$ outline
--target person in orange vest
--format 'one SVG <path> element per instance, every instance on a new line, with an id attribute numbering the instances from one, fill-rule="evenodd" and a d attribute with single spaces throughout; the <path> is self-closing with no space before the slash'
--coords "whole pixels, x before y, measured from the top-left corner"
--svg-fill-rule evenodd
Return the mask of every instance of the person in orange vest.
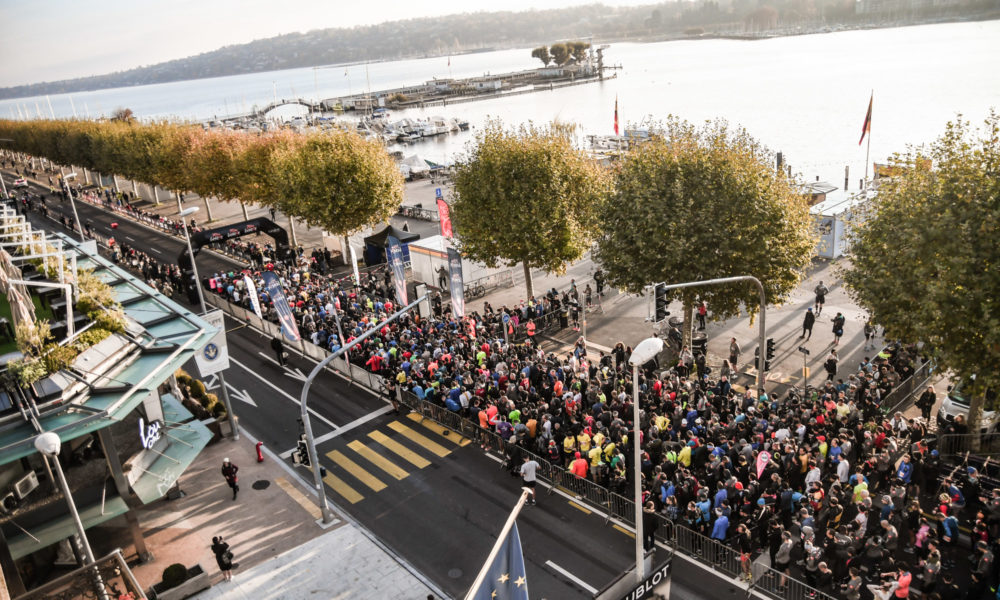
<path id="1" fill-rule="evenodd" d="M 534 320 L 530 320 L 526 326 L 527 334 L 529 339 L 533 339 L 536 331 L 536 326 Z"/>

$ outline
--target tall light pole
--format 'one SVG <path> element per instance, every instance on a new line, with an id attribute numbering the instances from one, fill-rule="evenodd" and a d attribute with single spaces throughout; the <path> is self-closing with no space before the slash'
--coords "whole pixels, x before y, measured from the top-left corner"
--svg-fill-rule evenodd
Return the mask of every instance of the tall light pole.
<path id="1" fill-rule="evenodd" d="M 64 176 L 62 181 L 69 199 L 70 201 L 80 238 L 81 242 L 85 241 L 85 237 L 75 204 L 74 198 L 71 187 L 69 184 L 68 179 L 72 177 L 76 177 L 76 173 L 74 172 Z"/>
<path id="2" fill-rule="evenodd" d="M 58 457 L 61 447 L 61 441 L 57 433 L 51 432 L 44 432 L 35 438 L 33 444 L 36 450 L 48 458 L 51 458 L 61 491 L 65 498 L 79 538 L 82 552 L 86 563 L 93 565 L 96 576 L 95 584 L 98 588 L 99 597 L 103 600 L 109 599 L 98 571 L 95 558 L 63 471 Z"/>
<path id="3" fill-rule="evenodd" d="M 192 269 L 194 277 L 194 284 L 197 290 L 201 311 L 203 315 L 208 312 L 198 273 L 188 228 L 185 217 L 198 212 L 199 207 L 190 207 L 179 212 L 182 223 L 185 237 L 187 245 Z M 233 412 L 223 371 L 218 372 L 223 402 L 227 413 L 230 426 L 232 432 L 231 436 L 233 440 L 238 440 L 239 436 L 235 416 Z"/>
<path id="4" fill-rule="evenodd" d="M 641 471 L 639 373 L 641 366 L 654 359 L 663 349 L 663 340 L 657 337 L 645 339 L 636 346 L 631 355 L 629 361 L 633 369 L 633 420 L 634 482 L 635 536 L 636 582 L 641 583 L 644 578 L 644 560 L 643 543 Z"/>

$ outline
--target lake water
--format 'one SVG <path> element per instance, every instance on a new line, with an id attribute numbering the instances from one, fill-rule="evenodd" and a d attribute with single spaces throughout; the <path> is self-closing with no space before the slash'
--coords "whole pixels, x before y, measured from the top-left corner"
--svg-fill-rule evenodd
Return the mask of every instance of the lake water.
<path id="1" fill-rule="evenodd" d="M 605 53 L 606 64 L 622 64 L 615 79 L 557 90 L 447 106 L 394 112 L 390 118 L 440 116 L 468 119 L 474 128 L 492 115 L 509 123 L 561 121 L 577 123 L 584 134 L 611 134 L 616 96 L 621 123 L 631 125 L 672 114 L 694 122 L 720 117 L 744 127 L 772 150 L 784 152 L 786 162 L 810 181 L 818 177 L 842 187 L 845 167 L 849 165 L 853 189 L 864 172 L 865 147 L 857 145 L 870 94 L 875 91 L 870 158 L 880 161 L 909 144 L 933 141 L 957 114 L 978 122 L 1000 101 L 1000 78 L 995 75 L 1000 59 L 1000 20 L 820 34 L 755 41 L 709 40 L 614 44 Z M 16 118 L 21 113 L 49 115 L 49 100 L 56 116 L 108 114 L 118 107 L 130 107 L 137 116 L 200 119 L 237 114 L 277 98 L 325 98 L 420 83 L 435 77 L 467 77 L 539 66 L 526 49 L 455 56 L 438 58 L 375 63 L 348 67 L 308 68 L 0 102 L 0 116 Z M 440 136 L 403 150 L 445 163 L 464 149 L 473 132 Z"/>

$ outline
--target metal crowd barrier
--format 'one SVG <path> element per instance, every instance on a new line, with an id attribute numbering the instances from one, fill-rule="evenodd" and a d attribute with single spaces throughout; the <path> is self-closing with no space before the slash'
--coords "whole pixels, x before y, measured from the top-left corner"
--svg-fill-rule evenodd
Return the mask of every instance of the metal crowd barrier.
<path id="1" fill-rule="evenodd" d="M 882 401 L 882 405 L 886 414 L 893 414 L 898 411 L 904 411 L 909 408 L 914 401 L 915 396 L 922 391 L 933 376 L 935 365 L 933 360 L 928 359 L 908 378 L 897 385 Z"/>

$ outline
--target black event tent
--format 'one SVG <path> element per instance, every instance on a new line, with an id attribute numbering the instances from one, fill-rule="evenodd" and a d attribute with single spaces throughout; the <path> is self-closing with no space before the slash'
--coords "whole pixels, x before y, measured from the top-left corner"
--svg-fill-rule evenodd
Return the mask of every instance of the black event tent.
<path id="1" fill-rule="evenodd" d="M 388 224 L 384 229 L 369 236 L 364 239 L 365 248 L 364 252 L 366 264 L 370 265 L 379 264 L 386 262 L 386 257 L 385 248 L 388 242 L 388 236 L 396 237 L 400 242 L 403 250 L 404 260 L 409 257 L 408 243 L 420 239 L 420 235 L 398 229 Z"/>

